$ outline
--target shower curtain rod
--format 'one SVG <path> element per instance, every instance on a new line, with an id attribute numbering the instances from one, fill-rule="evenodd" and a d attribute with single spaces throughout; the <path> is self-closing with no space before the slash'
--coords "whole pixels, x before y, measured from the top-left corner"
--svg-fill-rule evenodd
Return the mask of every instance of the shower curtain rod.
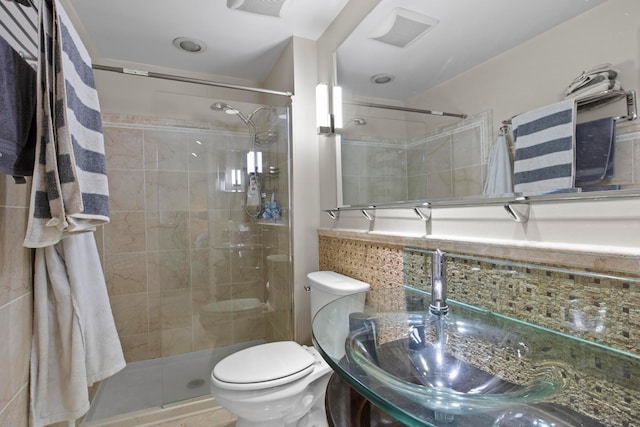
<path id="1" fill-rule="evenodd" d="M 468 117 L 468 114 L 455 113 L 451 113 L 432 110 L 419 109 L 407 107 L 398 106 L 382 104 L 370 103 L 354 101 L 346 101 L 345 104 L 375 108 L 378 108 L 392 110 L 407 112 L 418 113 L 424 114 L 441 116 L 462 118 L 463 119 Z"/>
<path id="2" fill-rule="evenodd" d="M 92 68 L 96 70 L 115 72 L 123 74 L 127 74 L 168 80 L 199 84 L 218 87 L 234 89 L 252 92 L 274 95 L 292 97 L 294 93 L 252 87 L 225 83 L 207 80 L 174 75 L 134 69 L 93 64 Z"/>

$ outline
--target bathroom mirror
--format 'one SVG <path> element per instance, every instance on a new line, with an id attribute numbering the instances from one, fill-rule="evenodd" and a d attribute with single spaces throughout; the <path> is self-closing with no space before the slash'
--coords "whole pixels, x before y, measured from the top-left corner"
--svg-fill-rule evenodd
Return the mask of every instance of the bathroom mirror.
<path id="1" fill-rule="evenodd" d="M 634 155 L 640 142 L 640 121 L 627 120 L 632 109 L 627 104 L 639 82 L 640 5 L 634 0 L 519 0 L 458 1 L 438 0 L 381 0 L 357 26 L 335 52 L 335 81 L 343 90 L 343 127 L 337 130 L 338 206 L 388 205 L 409 201 L 483 201 L 499 195 L 483 192 L 490 152 L 504 124 L 519 114 L 562 101 L 571 82 L 585 70 L 607 62 L 618 72 L 615 79 L 621 86 L 619 96 L 597 106 L 578 104 L 577 124 L 607 117 L 616 117 L 615 135 L 606 153 L 614 170 L 596 182 L 576 188 L 559 188 L 555 191 L 508 193 L 541 198 L 550 193 L 570 192 L 572 198 L 599 195 L 635 195 L 640 174 L 633 172 L 637 167 Z M 507 136 L 511 137 L 511 128 L 505 128 Z M 509 140 L 511 156 L 515 147 Z"/>

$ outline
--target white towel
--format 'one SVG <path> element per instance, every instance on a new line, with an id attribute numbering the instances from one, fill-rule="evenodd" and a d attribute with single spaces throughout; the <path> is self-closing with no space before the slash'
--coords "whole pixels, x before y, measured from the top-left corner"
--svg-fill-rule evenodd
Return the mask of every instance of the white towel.
<path id="1" fill-rule="evenodd" d="M 567 97 L 577 90 L 583 89 L 586 87 L 609 80 L 615 80 L 618 74 L 617 70 L 610 69 L 596 73 L 584 75 L 579 79 L 571 83 L 567 89 L 565 95 Z"/>
<path id="2" fill-rule="evenodd" d="M 588 96 L 609 90 L 619 90 L 622 88 L 620 82 L 616 80 L 606 80 L 601 82 L 586 86 L 567 95 L 565 99 L 572 99 L 579 100 Z"/>
<path id="3" fill-rule="evenodd" d="M 38 72 L 39 87 L 37 105 L 38 134 L 36 148 L 36 158 L 30 204 L 30 215 L 24 245 L 28 247 L 42 247 L 55 244 L 68 232 L 94 231 L 96 225 L 103 224 L 109 221 L 109 202 L 101 119 L 98 99 L 89 55 L 58 0 L 44 1 L 39 11 L 40 29 L 40 50 Z"/>
<path id="4" fill-rule="evenodd" d="M 486 195 L 492 195 L 496 196 L 508 194 L 513 192 L 512 171 L 512 166 L 508 143 L 506 135 L 499 135 L 490 152 L 487 167 L 487 179 L 486 179 L 483 193 Z"/>
<path id="5" fill-rule="evenodd" d="M 516 150 L 514 162 L 514 191 L 524 193 L 538 193 L 573 188 L 575 173 L 575 133 L 576 105 L 575 100 L 570 99 L 518 115 L 512 119 Z"/>
<path id="6" fill-rule="evenodd" d="M 33 427 L 64 421 L 72 421 L 84 415 L 89 409 L 88 386 L 109 376 L 124 368 L 125 362 L 113 318 L 93 233 L 82 233 L 68 236 L 54 246 L 36 249 L 34 288 L 34 326 L 31 363 L 31 401 L 30 420 Z"/>
<path id="7" fill-rule="evenodd" d="M 613 65 L 610 63 L 604 63 L 602 64 L 598 64 L 582 71 L 579 75 L 572 80 L 570 87 L 577 85 L 584 82 L 589 79 L 590 76 L 604 72 L 607 72 L 613 69 Z"/>

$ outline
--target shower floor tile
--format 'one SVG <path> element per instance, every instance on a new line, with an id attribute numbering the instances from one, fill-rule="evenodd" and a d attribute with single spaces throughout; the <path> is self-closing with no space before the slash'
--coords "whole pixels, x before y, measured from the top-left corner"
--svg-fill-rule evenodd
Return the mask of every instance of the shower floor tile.
<path id="1" fill-rule="evenodd" d="M 210 391 L 210 373 L 217 362 L 228 355 L 247 347 L 263 343 L 264 340 L 243 343 L 229 346 L 162 358 L 129 363 L 123 370 L 113 376 L 102 381 L 99 386 L 91 405 L 90 409 L 84 419 L 87 422 L 113 417 L 150 408 L 159 407 L 172 403 L 208 395 Z"/>

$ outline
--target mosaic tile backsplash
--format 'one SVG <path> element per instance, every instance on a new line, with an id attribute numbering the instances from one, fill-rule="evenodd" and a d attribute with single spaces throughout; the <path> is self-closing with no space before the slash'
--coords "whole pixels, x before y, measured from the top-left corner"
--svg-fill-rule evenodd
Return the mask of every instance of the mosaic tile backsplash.
<path id="1" fill-rule="evenodd" d="M 507 315 L 531 323 L 635 354 L 640 355 L 640 295 L 640 278 L 613 276 L 489 259 L 446 254 L 448 298 Z M 420 250 L 404 249 L 404 284 L 427 291 L 430 281 L 430 253 Z"/>

